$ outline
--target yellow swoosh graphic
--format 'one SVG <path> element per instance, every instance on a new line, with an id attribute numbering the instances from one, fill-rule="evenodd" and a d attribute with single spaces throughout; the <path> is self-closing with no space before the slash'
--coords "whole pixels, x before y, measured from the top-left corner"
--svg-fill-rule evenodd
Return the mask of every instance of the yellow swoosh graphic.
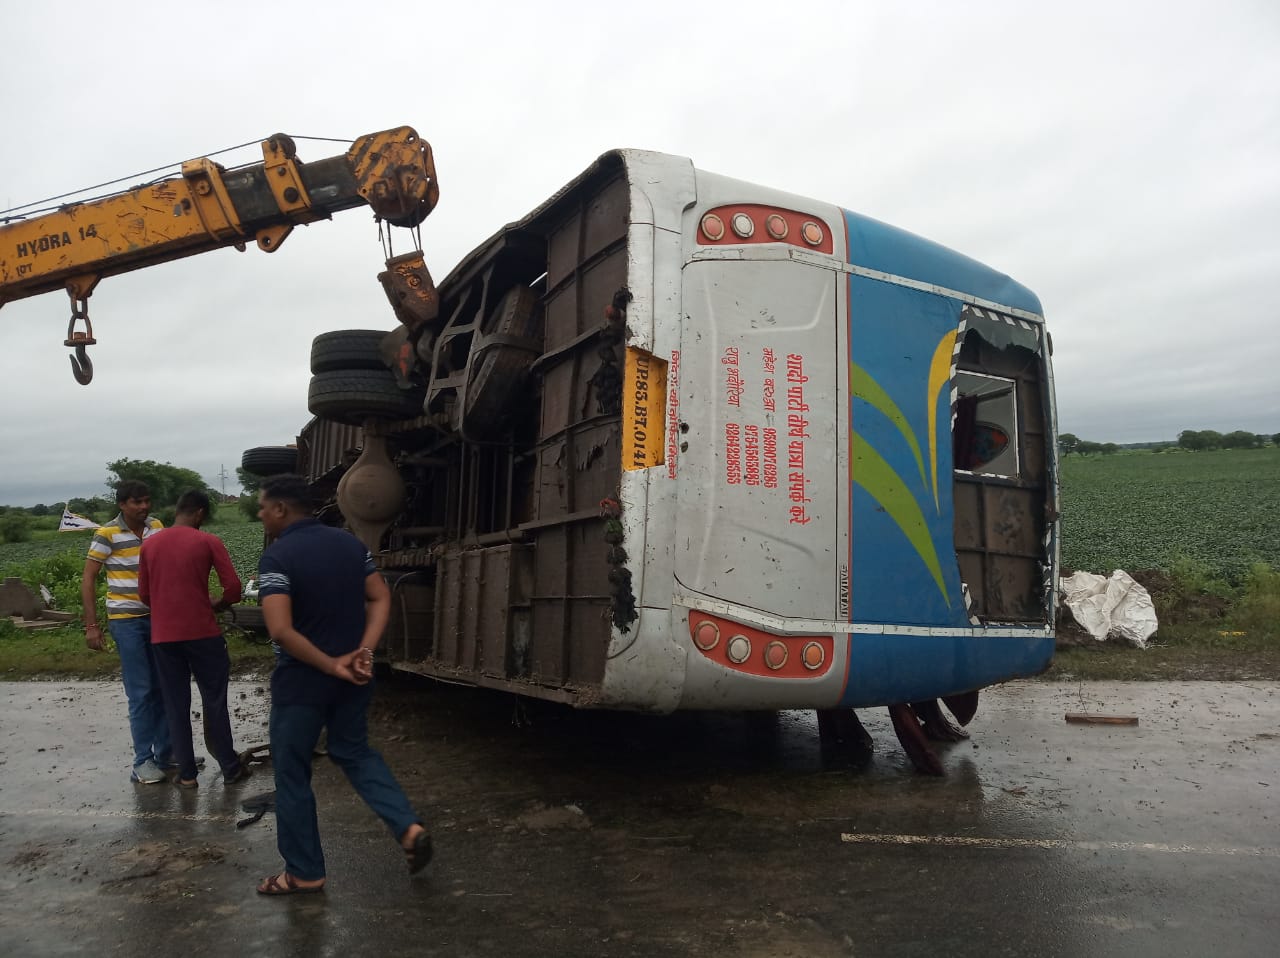
<path id="1" fill-rule="evenodd" d="M 932 488 L 936 511 L 940 511 L 938 487 L 938 460 L 936 400 L 940 391 L 950 379 L 950 370 L 956 336 L 955 330 L 944 334 L 935 351 L 930 366 L 927 395 L 926 400 L 927 404 L 928 438 L 930 453 Z"/>

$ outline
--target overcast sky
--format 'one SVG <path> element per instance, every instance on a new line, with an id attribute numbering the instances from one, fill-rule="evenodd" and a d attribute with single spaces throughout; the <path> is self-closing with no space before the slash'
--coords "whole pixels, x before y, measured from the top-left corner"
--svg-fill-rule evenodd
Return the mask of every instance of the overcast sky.
<path id="1" fill-rule="evenodd" d="M 1060 428 L 1092 441 L 1172 440 L 1184 428 L 1280 433 L 1280 5 L 1271 0 L 1035 3 L 703 2 L 383 3 L 363 9 L 335 3 L 223 3 L 193 11 L 168 4 L 77 2 L 5 5 L 0 82 L 9 105 L 0 150 L 0 210 L 276 133 L 343 139 L 410 124 L 434 146 L 442 200 L 421 231 L 428 264 L 438 281 L 475 245 L 537 205 L 609 148 L 627 146 L 687 155 L 701 168 L 836 203 L 938 241 L 1008 274 L 1038 294 L 1054 334 Z M 305 422 L 310 340 L 323 330 L 394 326 L 376 275 L 384 266 L 370 213 L 357 209 L 294 232 L 276 254 L 223 250 L 105 280 L 91 296 L 96 376 L 89 388 L 74 383 L 63 344 L 70 309 L 63 293 L 49 293 L 0 308 L 0 504 L 25 505 L 106 493 L 107 462 L 122 457 L 172 462 L 231 492 L 244 448 L 290 443 Z M 303 161 L 341 154 L 343 144 L 298 141 Z M 231 161 L 262 159 L 255 146 Z"/>

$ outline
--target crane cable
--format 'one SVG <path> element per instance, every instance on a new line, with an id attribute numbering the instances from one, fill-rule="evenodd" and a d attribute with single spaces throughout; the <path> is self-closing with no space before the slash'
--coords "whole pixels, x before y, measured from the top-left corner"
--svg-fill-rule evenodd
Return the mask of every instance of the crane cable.
<path id="1" fill-rule="evenodd" d="M 51 204 L 57 201 L 124 182 L 180 168 L 183 160 L 137 173 L 116 178 L 96 185 L 67 192 L 0 211 L 0 223 L 13 219 L 21 219 L 58 209 L 57 205 L 31 209 L 42 204 Z M 207 154 L 208 158 L 243 149 L 261 143 L 262 139 L 250 141 Z M 338 138 L 290 135 L 292 139 L 328 142 L 352 143 L 352 141 Z M 117 190 L 97 196 L 88 198 L 82 202 L 91 202 L 127 191 Z M 134 188 L 140 188 L 151 184 L 157 180 L 149 180 L 134 184 Z"/>

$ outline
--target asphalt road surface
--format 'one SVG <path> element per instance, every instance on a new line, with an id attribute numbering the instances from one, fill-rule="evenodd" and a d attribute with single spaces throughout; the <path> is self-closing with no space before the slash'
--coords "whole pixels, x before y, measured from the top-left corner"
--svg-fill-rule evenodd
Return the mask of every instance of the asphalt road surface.
<path id="1" fill-rule="evenodd" d="M 253 893 L 257 879 L 279 869 L 273 815 L 239 829 L 242 800 L 272 789 L 269 764 L 240 786 L 226 787 L 209 771 L 197 791 L 129 784 L 125 703 L 118 683 L 0 683 L 0 955 L 20 956 L 148 954 L 262 956 L 743 956 L 747 958 L 824 958 L 828 956 L 1260 956 L 1280 949 L 1280 683 L 1017 683 L 984 692 L 970 741 L 942 748 L 946 778 L 918 776 L 901 753 L 883 709 L 860 713 L 877 744 L 872 764 L 861 768 L 820 750 L 812 713 L 653 716 L 575 712 L 491 693 L 398 680 L 379 682 L 374 740 L 434 832 L 438 856 L 426 872 L 410 879 L 397 846 L 330 761 L 318 759 L 315 777 L 329 872 L 324 894 L 269 900 Z M 240 748 L 265 743 L 268 700 L 263 682 L 233 685 L 234 723 Z M 1138 726 L 1068 724 L 1067 712 L 1135 716 Z"/>

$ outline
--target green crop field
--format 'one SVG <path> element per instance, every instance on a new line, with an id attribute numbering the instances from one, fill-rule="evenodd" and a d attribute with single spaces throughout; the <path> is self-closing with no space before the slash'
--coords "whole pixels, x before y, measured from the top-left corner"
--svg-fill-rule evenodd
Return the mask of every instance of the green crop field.
<path id="1" fill-rule="evenodd" d="M 1122 452 L 1112 455 L 1066 456 L 1062 463 L 1063 564 L 1066 568 L 1108 573 L 1113 570 L 1169 569 L 1179 559 L 1190 559 L 1232 579 L 1239 579 L 1255 561 L 1280 569 L 1280 447 L 1262 449 L 1191 452 Z M 262 545 L 262 527 L 228 509 L 205 528 L 224 539 L 238 572 L 246 580 L 254 577 Z M 91 534 L 43 532 L 30 542 L 0 544 L 0 570 L 69 551 L 83 557 Z"/>
<path id="2" fill-rule="evenodd" d="M 0 571 L 13 566 L 21 566 L 32 560 L 42 559 L 68 552 L 84 558 L 93 532 L 40 533 L 30 542 L 0 543 Z M 204 529 L 217 535 L 224 541 L 237 571 L 243 579 L 256 578 L 257 563 L 263 546 L 263 530 L 259 523 L 237 518 L 225 519 L 205 524 Z"/>
<path id="3" fill-rule="evenodd" d="M 258 562 L 263 546 L 263 528 L 260 523 L 243 521 L 219 521 L 206 524 L 205 530 L 218 535 L 226 545 L 235 567 L 242 580 L 256 579 Z"/>
<path id="4" fill-rule="evenodd" d="M 1179 559 L 1189 559 L 1236 581 L 1255 563 L 1262 562 L 1280 570 L 1280 447 L 1263 448 L 1191 452 L 1132 451 L 1103 456 L 1066 455 L 1061 466 L 1062 558 L 1064 567 L 1107 574 L 1113 570 L 1170 569 Z"/>

